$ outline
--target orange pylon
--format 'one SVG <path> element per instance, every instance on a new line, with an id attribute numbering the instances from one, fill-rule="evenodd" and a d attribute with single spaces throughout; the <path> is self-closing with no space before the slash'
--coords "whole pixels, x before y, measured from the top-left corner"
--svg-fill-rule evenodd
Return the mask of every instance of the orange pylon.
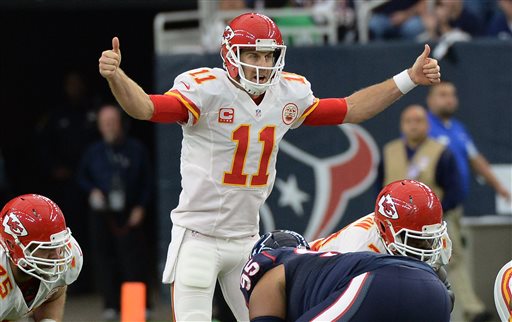
<path id="1" fill-rule="evenodd" d="M 146 300 L 146 285 L 141 282 L 124 282 L 121 287 L 121 322 L 145 322 Z"/>

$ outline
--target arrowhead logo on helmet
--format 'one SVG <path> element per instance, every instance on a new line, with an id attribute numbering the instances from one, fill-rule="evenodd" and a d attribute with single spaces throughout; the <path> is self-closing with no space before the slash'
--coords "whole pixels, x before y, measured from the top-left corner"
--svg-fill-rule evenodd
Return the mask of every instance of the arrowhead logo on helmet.
<path id="1" fill-rule="evenodd" d="M 17 237 L 27 236 L 28 234 L 27 230 L 18 218 L 14 213 L 10 213 L 4 217 L 3 224 L 4 230 L 6 233 L 11 235 Z"/>
<path id="2" fill-rule="evenodd" d="M 378 202 L 379 212 L 380 213 L 384 216 L 391 219 L 397 219 L 399 216 L 396 209 L 395 205 L 390 195 L 391 194 L 387 194 L 382 196 Z"/>
<path id="3" fill-rule="evenodd" d="M 226 27 L 223 34 L 223 39 L 226 41 L 228 41 L 232 39 L 235 35 L 231 27 L 230 26 L 226 26 Z"/>

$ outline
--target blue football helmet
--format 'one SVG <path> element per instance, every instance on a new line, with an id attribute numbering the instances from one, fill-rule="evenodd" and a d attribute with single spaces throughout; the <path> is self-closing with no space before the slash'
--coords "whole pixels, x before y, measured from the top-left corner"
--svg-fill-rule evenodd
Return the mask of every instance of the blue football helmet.
<path id="1" fill-rule="evenodd" d="M 283 247 L 291 247 L 311 249 L 308 243 L 302 235 L 293 231 L 287 230 L 274 230 L 263 235 L 255 244 L 251 252 L 251 258 L 256 255 L 262 252 Z"/>

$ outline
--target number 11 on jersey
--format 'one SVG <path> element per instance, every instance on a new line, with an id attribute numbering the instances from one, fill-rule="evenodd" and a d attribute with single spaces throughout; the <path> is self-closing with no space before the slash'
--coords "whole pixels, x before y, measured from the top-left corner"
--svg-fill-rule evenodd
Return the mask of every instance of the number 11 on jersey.
<path id="1" fill-rule="evenodd" d="M 244 173 L 244 168 L 248 150 L 249 149 L 250 129 L 251 125 L 245 124 L 241 124 L 232 134 L 232 140 L 237 142 L 237 146 L 232 161 L 231 172 L 224 172 L 223 182 L 224 184 L 233 185 L 246 186 L 248 175 Z M 259 133 L 259 140 L 262 146 L 262 150 L 260 156 L 257 173 L 252 175 L 251 178 L 250 186 L 263 186 L 267 184 L 268 178 L 268 165 L 275 143 L 275 126 L 265 126 Z"/>

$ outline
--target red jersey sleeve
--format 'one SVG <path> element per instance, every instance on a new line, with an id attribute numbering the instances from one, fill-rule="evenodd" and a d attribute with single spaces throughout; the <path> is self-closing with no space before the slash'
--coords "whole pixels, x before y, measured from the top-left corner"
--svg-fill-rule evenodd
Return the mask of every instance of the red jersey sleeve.
<path id="1" fill-rule="evenodd" d="M 188 121 L 189 116 L 188 109 L 176 96 L 166 95 L 148 95 L 153 103 L 154 107 L 154 111 L 150 121 L 160 123 L 173 123 L 180 122 L 184 123 Z"/>
<path id="2" fill-rule="evenodd" d="M 303 124 L 308 125 L 334 125 L 343 123 L 345 117 L 347 112 L 347 104 L 345 98 L 327 98 L 325 99 L 320 99 L 317 106 L 308 114 L 304 120 Z"/>

